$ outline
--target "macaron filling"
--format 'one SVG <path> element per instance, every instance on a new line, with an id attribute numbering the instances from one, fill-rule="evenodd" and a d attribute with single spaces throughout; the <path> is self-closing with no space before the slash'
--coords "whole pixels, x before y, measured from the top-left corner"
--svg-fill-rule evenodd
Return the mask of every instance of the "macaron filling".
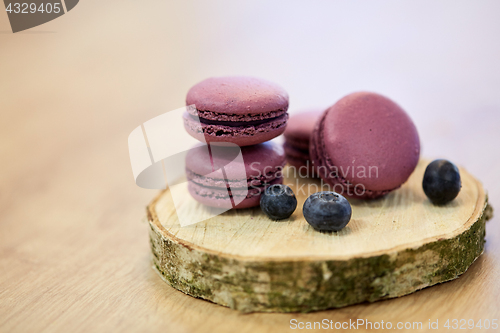
<path id="1" fill-rule="evenodd" d="M 219 124 L 207 124 L 202 122 L 202 118 L 198 121 L 186 113 L 184 115 L 184 124 L 188 130 L 199 135 L 205 135 L 218 137 L 222 137 L 226 136 L 230 137 L 237 136 L 253 136 L 262 133 L 267 133 L 273 130 L 277 130 L 281 128 L 285 128 L 288 117 L 287 113 L 275 118 L 268 119 L 263 122 L 256 125 L 250 125 L 246 122 L 239 126 L 235 126 Z"/>
<path id="2" fill-rule="evenodd" d="M 209 197 L 221 198 L 226 198 L 228 193 L 230 198 L 235 197 L 242 197 L 244 193 L 246 198 L 249 198 L 260 195 L 267 187 L 273 184 L 281 183 L 282 177 L 273 179 L 270 183 L 263 183 L 258 186 L 251 186 L 247 188 L 229 188 L 223 189 L 216 187 L 207 187 L 193 182 L 190 184 L 197 184 L 193 188 L 198 195 Z"/>
<path id="3" fill-rule="evenodd" d="M 261 119 L 246 121 L 224 121 L 207 119 L 190 115 L 193 121 L 199 120 L 201 124 L 210 125 L 220 125 L 232 127 L 247 126 L 254 126 L 264 124 L 279 119 L 277 118 L 283 117 L 282 115 L 277 117 L 271 118 Z"/>
<path id="4" fill-rule="evenodd" d="M 277 109 L 277 110 L 264 113 L 260 113 L 252 114 L 248 113 L 242 114 L 238 114 L 220 113 L 212 111 L 206 110 L 201 110 L 193 108 L 187 108 L 187 112 L 192 115 L 201 119 L 220 121 L 244 122 L 251 121 L 269 119 L 276 118 L 286 113 L 288 109 Z"/>
<path id="5" fill-rule="evenodd" d="M 184 122 L 185 128 L 189 134 L 200 141 L 217 144 L 228 142 L 236 144 L 241 147 L 255 145 L 271 140 L 284 132 L 288 118 L 287 112 L 289 103 L 289 97 L 285 90 L 278 85 L 266 80 L 252 77 L 240 76 L 231 76 L 229 77 L 212 77 L 198 83 L 189 90 L 186 99 L 187 111 L 184 116 Z"/>
<path id="6" fill-rule="evenodd" d="M 261 195 L 265 190 L 269 186 L 282 183 L 282 176 L 274 179 L 268 183 L 263 183 L 257 186 L 250 186 L 247 188 L 229 188 L 209 187 L 201 185 L 192 181 L 188 181 L 188 189 L 192 196 L 202 203 L 211 206 L 234 208 L 244 208 L 256 206 L 258 205 Z"/>
<path id="7" fill-rule="evenodd" d="M 229 188 L 231 183 L 233 189 L 242 188 L 252 188 L 266 185 L 266 184 L 270 183 L 276 179 L 281 177 L 280 173 L 283 167 L 281 166 L 273 169 L 262 175 L 249 177 L 246 181 L 238 180 L 233 180 L 217 179 L 198 174 L 186 168 L 186 173 L 188 180 L 198 184 L 198 185 L 211 188 Z"/>
<path id="8" fill-rule="evenodd" d="M 238 146 L 228 147 L 197 145 L 187 153 L 186 158 L 185 171 L 188 182 L 188 190 L 196 200 L 203 204 L 214 207 L 237 208 L 245 208 L 259 205 L 260 196 L 269 185 L 282 183 L 283 169 L 286 163 L 283 148 L 275 143 L 267 142 L 261 144 L 239 148 Z"/>

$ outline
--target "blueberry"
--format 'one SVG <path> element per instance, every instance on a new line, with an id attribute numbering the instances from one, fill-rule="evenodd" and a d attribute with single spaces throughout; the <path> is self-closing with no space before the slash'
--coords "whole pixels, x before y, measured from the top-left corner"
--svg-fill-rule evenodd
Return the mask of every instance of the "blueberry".
<path id="1" fill-rule="evenodd" d="M 347 225 L 351 218 L 352 212 L 350 203 L 340 194 L 330 191 L 316 192 L 308 197 L 303 206 L 303 214 L 307 222 L 315 229 L 319 231 L 338 231 L 342 229 Z"/>
<path id="2" fill-rule="evenodd" d="M 261 196 L 260 201 L 260 206 L 263 212 L 270 218 L 276 220 L 288 218 L 295 210 L 297 205 L 297 200 L 291 188 L 285 185 L 279 184 L 275 184 L 268 187 Z"/>
<path id="3" fill-rule="evenodd" d="M 437 205 L 443 205 L 455 199 L 461 188 L 461 180 L 458 168 L 452 163 L 443 159 L 439 159 L 430 163 L 427 167 L 425 171 L 422 186 L 423 184 L 423 189 L 426 195 L 431 201 L 433 203 Z"/>

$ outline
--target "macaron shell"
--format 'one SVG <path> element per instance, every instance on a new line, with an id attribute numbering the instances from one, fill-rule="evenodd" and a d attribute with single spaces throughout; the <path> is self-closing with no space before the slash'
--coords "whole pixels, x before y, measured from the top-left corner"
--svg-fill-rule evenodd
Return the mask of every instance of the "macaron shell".
<path id="1" fill-rule="evenodd" d="M 233 174 L 232 170 L 244 168 L 246 173 L 247 178 L 261 178 L 282 168 L 286 162 L 283 147 L 274 142 L 266 142 L 261 144 L 239 148 L 237 147 L 216 147 L 211 150 L 212 154 L 210 155 L 207 146 L 201 144 L 194 147 L 190 150 L 186 156 L 186 169 L 200 175 L 206 175 L 212 172 L 212 165 L 220 166 L 224 166 L 228 174 Z M 243 163 L 235 159 L 240 150 L 242 155 Z"/>
<path id="2" fill-rule="evenodd" d="M 308 143 L 312 132 L 316 123 L 325 110 L 326 109 L 321 108 L 317 108 L 301 112 L 291 114 L 284 134 L 286 141 L 295 142 L 297 146 L 302 144 L 300 143 L 306 143 L 304 147 L 308 148 Z"/>
<path id="3" fill-rule="evenodd" d="M 297 168 L 305 166 L 308 168 L 308 177 L 315 177 L 312 166 L 313 164 L 310 158 L 309 150 L 310 138 L 316 124 L 323 113 L 325 109 L 317 108 L 315 109 L 310 109 L 297 113 L 291 115 L 284 133 L 285 140 L 284 147 L 287 160 L 289 164 Z"/>
<path id="4" fill-rule="evenodd" d="M 250 178 L 243 180 L 239 180 L 231 179 L 230 181 L 224 180 L 222 174 L 219 178 L 214 178 L 194 173 L 190 170 L 186 170 L 187 178 L 188 180 L 205 187 L 222 188 L 226 188 L 230 187 L 234 189 L 253 187 L 261 186 L 272 181 L 278 177 L 281 173 L 281 169 L 276 168 L 272 170 L 274 171 L 260 177 Z"/>
<path id="5" fill-rule="evenodd" d="M 199 141 L 212 143 L 225 142 L 233 143 L 242 146 L 247 146 L 254 145 L 268 141 L 282 134 L 285 130 L 288 118 L 288 114 L 284 114 L 280 117 L 271 119 L 267 122 L 259 125 L 239 126 L 228 126 L 215 124 L 211 125 L 200 123 L 185 113 L 184 117 L 184 125 L 187 132 Z"/>
<path id="6" fill-rule="evenodd" d="M 319 175 L 313 170 L 313 163 L 311 159 L 308 151 L 306 152 L 301 149 L 297 149 L 285 142 L 284 147 L 286 159 L 289 164 L 294 167 L 298 169 L 299 175 L 300 177 L 311 178 L 315 178 Z M 306 170 L 302 170 L 305 166 Z"/>
<path id="7" fill-rule="evenodd" d="M 307 140 L 303 139 L 299 139 L 288 137 L 289 138 L 285 138 L 285 143 L 288 144 L 288 145 L 300 150 L 307 151 L 309 150 L 309 145 L 310 139 L 308 138 Z M 288 124 L 287 127 L 288 129 Z"/>
<path id="8" fill-rule="evenodd" d="M 319 143 L 321 139 L 319 133 L 319 129 L 321 122 L 318 122 L 318 131 L 315 131 L 311 137 L 310 146 L 310 156 L 315 174 L 321 178 L 326 184 L 330 185 L 330 190 L 347 197 L 361 199 L 374 199 L 386 195 L 389 191 L 374 191 L 364 188 L 366 187 L 357 188 L 346 180 L 342 178 L 335 176 L 332 170 L 333 166 L 329 160 L 330 159 L 324 157 L 322 149 L 321 149 L 323 145 Z"/>
<path id="9" fill-rule="evenodd" d="M 288 170 L 289 175 L 290 173 L 299 177 L 306 178 L 317 178 L 318 176 L 317 172 L 314 170 L 313 163 L 311 160 L 303 160 L 292 158 L 294 157 L 287 156 L 287 161 L 289 165 L 297 169 L 294 171 Z"/>
<path id="10" fill-rule="evenodd" d="M 200 203 L 211 207 L 232 209 L 233 207 L 227 190 L 217 189 L 208 188 L 188 180 L 188 190 L 191 195 L 194 199 Z"/>
<path id="11" fill-rule="evenodd" d="M 318 146 L 319 137 L 319 133 L 318 133 L 325 115 L 324 113 L 317 122 L 314 128 L 310 138 L 309 147 L 309 155 L 311 162 L 312 160 L 313 165 L 320 166 L 322 165 L 322 160 L 320 157 L 320 152 Z M 320 169 L 317 174 L 323 179 L 327 181 L 326 174 L 323 174 Z"/>
<path id="12" fill-rule="evenodd" d="M 193 198 L 199 202 L 212 207 L 233 208 L 229 196 L 231 196 L 236 204 L 236 208 L 245 208 L 259 205 L 260 197 L 263 190 L 272 184 L 282 183 L 282 170 L 286 162 L 283 149 L 280 145 L 272 142 L 267 142 L 262 144 L 246 147 L 215 147 L 210 144 L 210 151 L 208 146 L 200 144 L 192 148 L 186 155 L 186 172 L 188 180 L 188 188 Z M 241 174 L 242 169 L 245 177 L 241 179 L 234 179 L 229 176 Z M 236 157 L 241 153 L 242 160 Z M 221 168 L 225 169 L 223 173 Z"/>
<path id="13" fill-rule="evenodd" d="M 287 157 L 292 157 L 296 159 L 304 160 L 305 161 L 309 160 L 310 156 L 309 153 L 309 149 L 305 150 L 306 149 L 300 149 L 293 146 L 290 143 L 286 142 L 283 145 L 284 150 Z"/>
<path id="14" fill-rule="evenodd" d="M 232 209 L 230 208 L 240 209 L 254 207 L 260 205 L 260 196 L 266 188 L 274 184 L 282 184 L 282 177 L 274 179 L 272 182 L 263 186 L 249 189 L 244 198 L 238 191 L 233 190 L 221 189 L 206 187 L 202 186 L 191 181 L 188 182 L 188 189 L 192 197 L 197 201 L 205 205 L 212 207 Z M 231 199 L 228 198 L 231 196 L 236 204 L 235 208 L 232 205 Z"/>
<path id="15" fill-rule="evenodd" d="M 365 190 L 362 195 L 346 195 L 361 198 L 374 198 L 384 195 L 402 185 L 408 178 L 418 163 L 420 148 L 418 134 L 413 123 L 406 113 L 396 104 L 385 97 L 374 93 L 361 92 L 349 95 L 343 98 L 325 112 L 316 125 L 310 143 L 310 154 L 322 178 L 331 185 L 339 184 L 352 191 L 354 185 L 362 185 Z M 337 177 L 333 176 L 337 172 Z"/>
<path id="16" fill-rule="evenodd" d="M 259 206 L 260 204 L 260 198 L 263 192 L 270 186 L 276 184 L 282 184 L 284 178 L 280 177 L 275 179 L 269 183 L 261 187 L 255 189 L 259 192 L 254 192 L 251 190 L 249 190 L 249 195 L 243 200 L 237 204 L 234 208 L 237 209 L 241 209 Z M 229 192 L 233 195 L 233 191 Z"/>
<path id="17" fill-rule="evenodd" d="M 232 77 L 212 77 L 200 82 L 191 88 L 187 94 L 186 103 L 188 105 L 194 104 L 198 110 L 227 114 L 260 114 L 278 110 L 288 110 L 289 97 L 286 91 L 278 85 L 272 82 L 258 78 L 242 76 L 234 76 Z"/>

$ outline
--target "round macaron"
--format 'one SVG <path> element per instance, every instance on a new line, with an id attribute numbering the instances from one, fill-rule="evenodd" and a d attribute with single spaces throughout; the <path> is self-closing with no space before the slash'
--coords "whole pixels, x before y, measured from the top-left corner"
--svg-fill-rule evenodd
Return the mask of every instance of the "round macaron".
<path id="1" fill-rule="evenodd" d="M 317 108 L 319 109 L 311 109 L 290 115 L 284 135 L 285 140 L 284 147 L 285 155 L 288 163 L 302 171 L 300 168 L 306 166 L 305 176 L 304 172 L 300 172 L 302 177 L 315 177 L 312 166 L 312 162 L 310 159 L 309 149 L 310 137 L 317 121 L 321 115 L 326 110 Z"/>
<path id="2" fill-rule="evenodd" d="M 344 195 L 357 198 L 375 198 L 380 197 L 401 186 L 409 177 L 414 170 L 419 160 L 420 148 L 419 137 L 415 126 L 410 118 L 401 107 L 389 99 L 376 93 L 364 92 L 357 92 L 344 97 L 326 111 L 320 118 L 314 129 L 310 144 L 310 153 L 317 171 L 322 179 L 333 187 L 332 190 Z"/>
<path id="3" fill-rule="evenodd" d="M 194 108 L 188 108 L 184 115 L 184 125 L 189 134 L 199 140 L 212 143 L 223 142 L 230 142 L 242 146 L 255 145 L 272 139 L 284 132 L 288 118 L 289 97 L 285 90 L 276 84 L 262 79 L 240 76 L 238 77 L 215 77 L 207 79 L 197 84 L 190 89 L 187 95 L 186 102 L 187 106 L 194 105 Z"/>
<path id="4" fill-rule="evenodd" d="M 188 182 L 188 189 L 193 198 L 201 203 L 212 207 L 231 208 L 247 208 L 259 205 L 261 195 L 268 186 L 282 183 L 282 171 L 286 162 L 283 150 L 281 146 L 272 142 L 268 142 L 239 148 L 199 145 L 190 150 L 186 156 L 186 171 Z"/>

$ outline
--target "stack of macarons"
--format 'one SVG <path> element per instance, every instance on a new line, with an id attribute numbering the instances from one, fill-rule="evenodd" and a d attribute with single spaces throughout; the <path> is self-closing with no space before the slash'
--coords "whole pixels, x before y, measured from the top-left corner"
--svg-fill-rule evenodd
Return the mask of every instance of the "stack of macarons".
<path id="1" fill-rule="evenodd" d="M 227 147 L 227 153 L 223 148 L 196 154 L 197 148 L 186 157 L 186 169 L 190 193 L 198 201 L 209 206 L 220 207 L 245 208 L 259 205 L 260 196 L 269 185 L 282 183 L 281 170 L 286 162 L 295 167 L 304 167 L 308 171 L 306 177 L 319 176 L 334 191 L 345 196 L 364 199 L 378 198 L 401 186 L 409 177 L 416 167 L 420 152 L 420 145 L 417 131 L 412 121 L 402 108 L 389 99 L 376 93 L 358 92 L 345 96 L 327 110 L 314 109 L 296 114 L 288 121 L 289 96 L 280 86 L 268 81 L 251 77 L 213 77 L 198 83 L 189 90 L 186 100 L 188 107 L 183 115 L 185 128 L 190 135 L 211 147 Z M 285 137 L 284 148 L 268 141 L 283 133 Z M 240 170 L 242 175 L 239 180 L 229 178 L 228 173 Z M 235 158 L 241 152 L 241 161 Z M 214 156 L 215 151 L 221 156 Z"/>
<path id="2" fill-rule="evenodd" d="M 286 163 L 280 146 L 269 142 L 241 147 L 242 160 L 235 158 L 241 150 L 236 147 L 211 147 L 210 152 L 205 145 L 199 145 L 189 151 L 186 156 L 186 171 L 188 182 L 188 189 L 193 198 L 203 204 L 214 207 L 227 208 L 245 208 L 258 206 L 261 193 L 270 185 L 282 183 L 282 174 L 281 170 Z"/>
<path id="3" fill-rule="evenodd" d="M 185 129 L 193 137 L 208 144 L 208 149 L 196 147 L 186 156 L 186 169 L 189 193 L 199 202 L 212 207 L 243 208 L 258 206 L 261 194 L 269 185 L 282 183 L 281 170 L 286 162 L 282 147 L 274 143 L 268 141 L 282 134 L 285 130 L 288 119 L 289 96 L 280 86 L 268 81 L 251 77 L 215 77 L 204 80 L 192 87 L 187 94 L 186 103 L 189 106 L 183 116 Z M 231 179 L 229 175 L 242 170 L 243 174 L 240 180 Z M 239 152 L 243 160 L 237 158 Z M 219 149 L 209 149 L 213 146 Z M 234 147 L 239 147 L 235 153 Z"/>

